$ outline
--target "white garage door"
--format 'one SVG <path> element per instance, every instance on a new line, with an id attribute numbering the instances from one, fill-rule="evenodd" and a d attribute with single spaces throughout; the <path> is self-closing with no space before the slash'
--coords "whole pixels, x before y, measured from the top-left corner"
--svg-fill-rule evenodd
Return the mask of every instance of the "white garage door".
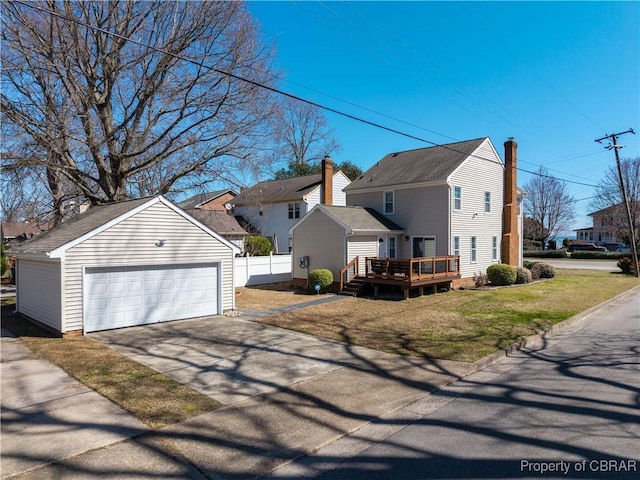
<path id="1" fill-rule="evenodd" d="M 84 327 L 87 332 L 218 314 L 218 265 L 182 265 L 180 266 L 162 266 L 86 268 L 84 281 L 85 293 L 84 298 L 85 302 Z"/>

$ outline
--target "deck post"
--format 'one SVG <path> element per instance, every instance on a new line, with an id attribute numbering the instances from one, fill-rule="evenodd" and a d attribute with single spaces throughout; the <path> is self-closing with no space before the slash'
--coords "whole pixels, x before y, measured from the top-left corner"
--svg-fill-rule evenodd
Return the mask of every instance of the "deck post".
<path id="1" fill-rule="evenodd" d="M 424 294 L 424 288 L 425 287 L 421 286 L 419 288 L 419 296 L 423 296 Z"/>

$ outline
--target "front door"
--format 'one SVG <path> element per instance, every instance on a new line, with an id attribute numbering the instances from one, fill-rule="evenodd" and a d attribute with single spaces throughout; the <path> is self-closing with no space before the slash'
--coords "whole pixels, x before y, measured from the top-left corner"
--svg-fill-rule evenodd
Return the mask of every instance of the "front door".
<path id="1" fill-rule="evenodd" d="M 378 258 L 386 258 L 387 256 L 386 242 L 384 237 L 378 237 Z"/>

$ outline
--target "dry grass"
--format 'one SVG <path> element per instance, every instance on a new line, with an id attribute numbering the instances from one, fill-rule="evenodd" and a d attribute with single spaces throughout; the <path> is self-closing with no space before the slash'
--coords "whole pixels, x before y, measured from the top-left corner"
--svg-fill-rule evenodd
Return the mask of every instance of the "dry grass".
<path id="1" fill-rule="evenodd" d="M 145 366 L 106 346 L 87 337 L 53 338 L 45 331 L 19 317 L 12 314 L 5 306 L 2 311 L 2 325 L 18 337 L 33 353 L 33 357 L 48 361 L 61 368 L 71 376 L 120 406 L 151 427 L 158 428 L 183 421 L 206 412 L 219 408 L 222 404 Z"/>
<path id="2" fill-rule="evenodd" d="M 263 311 L 306 302 L 314 300 L 316 295 L 300 289 L 292 288 L 290 282 L 283 282 L 266 285 L 250 287 L 243 287 L 236 289 L 236 307 L 241 310 Z"/>
<path id="3" fill-rule="evenodd" d="M 604 272 L 580 270 L 559 270 L 557 278 L 528 285 L 489 290 L 452 291 L 447 293 L 415 298 L 403 301 L 376 300 L 361 298 L 351 298 L 271 316 L 258 320 L 265 323 L 393 353 L 466 361 L 474 361 L 490 353 L 547 328 L 639 284 L 634 277 Z"/>

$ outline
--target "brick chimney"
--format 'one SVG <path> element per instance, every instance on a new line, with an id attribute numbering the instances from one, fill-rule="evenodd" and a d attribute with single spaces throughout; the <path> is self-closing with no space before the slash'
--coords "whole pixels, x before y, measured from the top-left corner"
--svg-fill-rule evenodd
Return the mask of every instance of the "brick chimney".
<path id="1" fill-rule="evenodd" d="M 504 144 L 505 154 L 504 193 L 502 243 L 501 244 L 502 262 L 513 266 L 518 266 L 520 261 L 520 241 L 518 231 L 517 179 L 517 142 L 511 137 Z"/>
<path id="2" fill-rule="evenodd" d="M 333 201 L 333 164 L 331 158 L 326 155 L 322 161 L 322 172 L 321 195 L 321 204 L 326 205 L 332 205 Z"/>

